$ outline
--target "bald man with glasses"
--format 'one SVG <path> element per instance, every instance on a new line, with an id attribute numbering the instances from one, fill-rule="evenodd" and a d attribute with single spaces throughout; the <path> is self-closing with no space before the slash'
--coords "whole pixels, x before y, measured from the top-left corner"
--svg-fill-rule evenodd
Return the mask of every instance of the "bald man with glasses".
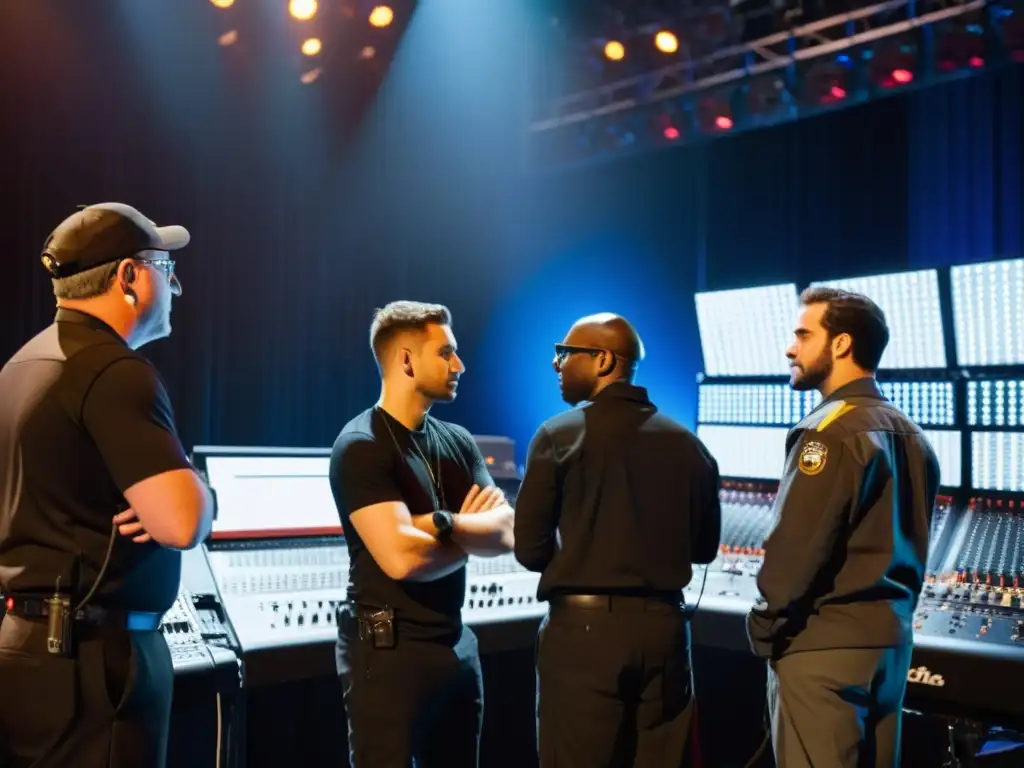
<path id="1" fill-rule="evenodd" d="M 645 351 L 637 331 L 621 316 L 601 313 L 578 320 L 555 350 L 554 364 L 564 401 L 575 407 L 544 422 L 530 443 L 525 476 L 516 503 L 514 534 L 516 559 L 527 569 L 541 573 L 537 597 L 550 603 L 538 634 L 538 746 L 541 768 L 605 765 L 681 766 L 686 756 L 693 706 L 689 622 L 681 593 L 692 577 L 692 563 L 711 563 L 718 550 L 721 523 L 718 465 L 693 433 L 657 410 L 645 389 L 632 383 Z"/>

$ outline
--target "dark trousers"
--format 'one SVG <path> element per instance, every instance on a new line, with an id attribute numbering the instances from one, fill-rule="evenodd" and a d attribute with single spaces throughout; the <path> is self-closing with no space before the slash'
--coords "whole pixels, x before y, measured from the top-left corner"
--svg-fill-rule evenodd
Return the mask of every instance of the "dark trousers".
<path id="1" fill-rule="evenodd" d="M 767 687 L 774 753 L 778 768 L 898 768 L 900 761 L 900 742 L 903 700 L 906 689 L 912 648 L 908 645 L 895 648 L 838 649 L 792 653 L 769 665 Z"/>
<path id="2" fill-rule="evenodd" d="M 689 621 L 679 608 L 652 602 L 647 609 L 599 609 L 553 606 L 539 629 L 537 652 L 538 701 L 538 749 L 541 768 L 600 768 L 648 768 L 677 768 L 685 763 L 693 709 L 693 690 L 690 657 Z"/>
<path id="3" fill-rule="evenodd" d="M 79 632 L 76 658 L 55 657 L 46 652 L 46 623 L 6 615 L 0 628 L 0 763 L 3 768 L 162 768 L 165 764 L 173 687 L 173 670 L 169 651 L 161 632 L 85 629 Z"/>
<path id="4" fill-rule="evenodd" d="M 343 687 L 344 705 L 348 723 L 350 768 L 469 768 L 477 768 L 483 719 L 483 680 L 476 635 L 466 626 L 454 647 L 448 644 L 404 639 L 399 628 L 395 648 L 377 649 L 370 638 L 360 640 L 356 621 L 347 608 L 339 612 L 339 639 L 337 649 L 337 670 Z"/>

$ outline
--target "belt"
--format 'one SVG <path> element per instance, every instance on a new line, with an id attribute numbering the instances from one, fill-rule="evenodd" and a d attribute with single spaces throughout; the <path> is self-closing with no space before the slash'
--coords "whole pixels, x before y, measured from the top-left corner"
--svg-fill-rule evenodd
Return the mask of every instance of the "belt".
<path id="1" fill-rule="evenodd" d="M 647 594 L 564 594 L 550 597 L 549 602 L 552 607 L 597 610 L 601 610 L 609 612 L 626 611 L 662 610 L 667 607 L 683 610 L 685 605 L 681 592 L 654 592 Z"/>
<path id="2" fill-rule="evenodd" d="M 92 605 L 87 605 L 76 613 L 75 620 L 100 627 L 133 631 L 153 631 L 158 629 L 163 617 L 162 613 L 121 610 Z M 20 597 L 15 595 L 6 597 L 6 609 L 9 614 L 30 620 L 46 620 L 50 612 L 48 604 L 45 599 L 32 597 Z"/>

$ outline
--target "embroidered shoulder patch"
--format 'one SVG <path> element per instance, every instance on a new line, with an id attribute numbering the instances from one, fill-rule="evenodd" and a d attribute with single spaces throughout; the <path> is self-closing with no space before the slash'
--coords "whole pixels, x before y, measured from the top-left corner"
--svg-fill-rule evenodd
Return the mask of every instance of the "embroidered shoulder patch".
<path id="1" fill-rule="evenodd" d="M 798 460 L 798 467 L 801 472 L 807 475 L 812 476 L 816 475 L 823 471 L 826 464 L 827 455 L 828 451 L 826 446 L 820 442 L 816 441 L 808 441 L 802 448 Z"/>

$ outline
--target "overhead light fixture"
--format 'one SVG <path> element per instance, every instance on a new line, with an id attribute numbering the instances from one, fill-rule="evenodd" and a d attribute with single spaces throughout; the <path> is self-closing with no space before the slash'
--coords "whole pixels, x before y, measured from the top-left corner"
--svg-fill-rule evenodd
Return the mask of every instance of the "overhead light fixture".
<path id="1" fill-rule="evenodd" d="M 303 21 L 311 19 L 316 15 L 318 7 L 318 0 L 290 0 L 289 7 L 289 12 L 293 18 Z"/>
<path id="2" fill-rule="evenodd" d="M 655 45 L 659 51 L 668 54 L 674 53 L 678 50 L 679 46 L 678 38 L 672 32 L 665 30 L 661 30 L 655 36 Z"/>
<path id="3" fill-rule="evenodd" d="M 391 24 L 394 18 L 394 11 L 388 6 L 384 5 L 380 5 L 373 8 L 370 14 L 369 19 L 370 24 L 376 27 L 385 27 Z"/>
<path id="4" fill-rule="evenodd" d="M 625 54 L 625 47 L 620 41 L 612 40 L 607 42 L 604 48 L 604 53 L 607 59 L 614 61 L 618 61 L 623 59 Z"/>

